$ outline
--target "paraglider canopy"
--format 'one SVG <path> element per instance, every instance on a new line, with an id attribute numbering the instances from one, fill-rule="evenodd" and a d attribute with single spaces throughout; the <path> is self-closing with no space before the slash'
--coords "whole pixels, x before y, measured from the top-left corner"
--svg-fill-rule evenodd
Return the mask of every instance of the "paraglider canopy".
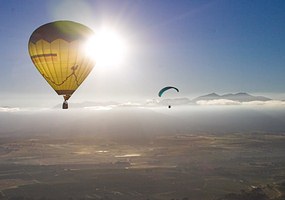
<path id="1" fill-rule="evenodd" d="M 178 88 L 172 86 L 168 86 L 163 88 L 159 91 L 158 96 L 161 97 L 162 96 L 164 92 L 170 89 L 173 89 L 177 91 L 178 92 L 179 92 Z"/>

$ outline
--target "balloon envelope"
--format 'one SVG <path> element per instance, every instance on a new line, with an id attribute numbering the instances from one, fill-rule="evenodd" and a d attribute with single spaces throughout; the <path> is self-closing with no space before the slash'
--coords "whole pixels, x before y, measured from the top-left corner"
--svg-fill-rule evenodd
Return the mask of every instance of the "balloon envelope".
<path id="1" fill-rule="evenodd" d="M 70 21 L 56 21 L 41 26 L 34 31 L 29 39 L 28 48 L 30 56 L 35 66 L 40 73 L 55 91 L 59 95 L 65 95 L 66 100 L 70 97 L 81 84 L 91 71 L 95 64 L 95 61 L 87 55 L 84 49 L 84 46 L 89 37 L 94 34 L 90 28 L 78 23 Z"/>
<path id="2" fill-rule="evenodd" d="M 170 89 L 173 89 L 177 91 L 178 92 L 179 92 L 178 88 L 170 86 L 168 86 L 163 88 L 159 91 L 158 96 L 161 97 L 162 96 L 164 92 Z"/>

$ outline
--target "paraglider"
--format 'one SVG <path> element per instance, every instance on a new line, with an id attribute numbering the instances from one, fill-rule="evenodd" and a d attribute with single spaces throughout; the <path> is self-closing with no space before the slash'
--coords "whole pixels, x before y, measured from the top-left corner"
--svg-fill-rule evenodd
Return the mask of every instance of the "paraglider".
<path id="1" fill-rule="evenodd" d="M 161 97 L 162 96 L 164 92 L 170 89 L 175 89 L 178 93 L 179 91 L 176 87 L 168 86 L 163 88 L 159 91 L 158 96 Z"/>
<path id="2" fill-rule="evenodd" d="M 56 21 L 54 22 L 48 23 L 41 26 L 34 31 L 30 37 L 28 47 L 29 54 L 35 66 L 43 77 L 55 91 L 59 95 L 63 95 L 64 101 L 62 107 L 63 109 L 67 109 L 68 105 L 67 101 L 90 73 L 96 62 L 89 56 L 88 56 L 84 50 L 84 46 L 86 42 L 94 33 L 91 29 L 79 23 L 68 21 Z"/>
<path id="3" fill-rule="evenodd" d="M 162 88 L 159 92 L 158 94 L 159 98 L 160 96 L 161 98 L 164 93 L 165 92 L 168 90 L 173 89 L 177 91 L 178 93 L 179 91 L 179 89 L 175 87 L 171 86 L 169 86 Z M 170 110 L 171 106 L 171 105 L 169 105 L 168 107 Z"/>

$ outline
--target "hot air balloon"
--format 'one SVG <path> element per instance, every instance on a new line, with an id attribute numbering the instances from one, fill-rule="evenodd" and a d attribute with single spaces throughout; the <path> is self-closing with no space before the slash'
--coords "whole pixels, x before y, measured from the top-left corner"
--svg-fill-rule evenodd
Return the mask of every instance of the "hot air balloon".
<path id="1" fill-rule="evenodd" d="M 179 91 L 179 89 L 175 87 L 171 86 L 168 86 L 163 88 L 159 91 L 158 96 L 161 97 L 162 97 L 163 93 L 167 91 L 168 90 L 173 89 L 177 91 L 178 93 Z M 169 105 L 168 108 L 171 108 L 171 105 Z"/>
<path id="2" fill-rule="evenodd" d="M 86 42 L 94 33 L 91 29 L 79 23 L 68 21 L 57 21 L 45 24 L 36 29 L 32 34 L 29 40 L 28 49 L 32 61 L 37 69 L 43 77 L 55 91 L 59 95 L 63 95 L 64 101 L 62 108 L 67 110 L 68 106 L 67 101 L 76 90 L 82 83 L 94 67 L 95 63 L 94 59 L 87 55 L 84 46 Z"/>

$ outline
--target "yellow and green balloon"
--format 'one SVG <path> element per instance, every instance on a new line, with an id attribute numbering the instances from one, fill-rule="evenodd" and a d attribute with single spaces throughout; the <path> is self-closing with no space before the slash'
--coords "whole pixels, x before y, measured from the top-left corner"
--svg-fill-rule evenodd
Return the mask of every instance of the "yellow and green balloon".
<path id="1" fill-rule="evenodd" d="M 65 101 L 63 105 L 64 109 L 68 108 L 67 101 L 89 74 L 95 65 L 95 60 L 86 54 L 84 47 L 87 41 L 94 33 L 91 29 L 79 23 L 68 21 L 56 21 L 54 22 L 48 23 L 41 26 L 34 31 L 29 39 L 28 48 L 31 59 L 37 69 L 58 95 L 63 95 Z"/>

